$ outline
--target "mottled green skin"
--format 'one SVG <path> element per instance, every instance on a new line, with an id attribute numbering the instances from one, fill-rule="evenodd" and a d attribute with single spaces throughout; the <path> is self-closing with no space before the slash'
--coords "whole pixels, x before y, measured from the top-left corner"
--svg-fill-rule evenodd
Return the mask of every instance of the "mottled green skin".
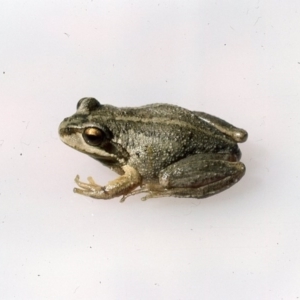
<path id="1" fill-rule="evenodd" d="M 114 148 L 115 160 L 111 161 L 97 159 L 108 165 L 121 165 L 128 164 L 138 169 L 143 178 L 150 178 L 157 177 L 160 170 L 181 159 L 188 156 L 201 153 L 226 153 L 233 154 L 240 158 L 240 152 L 237 143 L 208 123 L 193 114 L 193 112 L 177 106 L 166 104 L 153 104 L 135 108 L 119 108 L 108 105 L 103 105 L 96 107 L 87 114 L 76 114 L 69 118 L 69 124 L 82 127 L 89 126 L 101 127 L 107 134 L 109 142 L 105 149 Z"/>
<path id="2" fill-rule="evenodd" d="M 159 182 L 162 170 L 181 160 L 193 156 L 193 166 L 199 160 L 238 162 L 241 156 L 237 143 L 239 134 L 240 141 L 246 140 L 247 136 L 246 132 L 231 125 L 221 119 L 199 112 L 193 112 L 177 106 L 166 104 L 154 104 L 133 108 L 119 108 L 108 105 L 101 105 L 95 98 L 82 98 L 78 104 L 78 109 L 76 113 L 62 122 L 60 128 L 60 137 L 65 137 L 76 132 L 82 134 L 85 128 L 94 127 L 101 129 L 104 135 L 103 143 L 97 147 L 101 152 L 96 153 L 92 147 L 86 148 L 84 142 L 74 143 L 64 142 L 80 151 L 89 155 L 121 174 L 124 173 L 121 167 L 127 165 L 136 169 L 141 176 L 143 184 Z M 191 174 L 196 170 L 192 170 L 187 173 Z M 184 165 L 191 169 L 188 163 Z M 237 132 L 237 139 L 233 136 Z M 183 186 L 187 182 L 183 179 Z M 200 158 L 195 161 L 195 157 Z M 181 168 L 180 172 L 185 171 Z"/>

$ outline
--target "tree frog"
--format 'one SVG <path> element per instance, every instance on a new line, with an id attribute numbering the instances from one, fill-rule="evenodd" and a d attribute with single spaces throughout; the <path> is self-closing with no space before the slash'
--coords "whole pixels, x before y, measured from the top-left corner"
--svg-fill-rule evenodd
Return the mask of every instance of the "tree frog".
<path id="1" fill-rule="evenodd" d="M 77 174 L 75 181 L 78 186 L 73 192 L 103 200 L 121 196 L 121 203 L 129 196 L 141 193 L 146 193 L 142 200 L 151 198 L 168 196 L 190 198 L 204 198 L 220 192 L 230 187 L 241 179 L 245 172 L 245 165 L 240 162 L 241 154 L 237 143 L 245 142 L 248 135 L 246 131 L 236 127 L 214 116 L 202 112 L 192 111 L 171 104 L 152 104 L 139 107 L 127 107 L 119 108 L 114 106 L 102 104 L 93 97 L 85 97 L 78 101 L 76 113 L 62 121 L 59 127 L 59 135 L 62 141 L 69 146 L 92 157 L 117 173 L 119 177 L 103 186 L 96 184 L 90 176 L 87 182 L 81 182 Z"/>

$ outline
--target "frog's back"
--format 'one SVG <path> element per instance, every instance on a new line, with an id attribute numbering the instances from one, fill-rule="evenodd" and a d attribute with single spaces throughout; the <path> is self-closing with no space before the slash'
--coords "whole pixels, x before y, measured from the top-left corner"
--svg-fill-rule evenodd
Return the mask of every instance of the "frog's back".
<path id="1" fill-rule="evenodd" d="M 122 128 L 132 132 L 132 136 L 135 135 L 140 137 L 136 141 L 138 144 L 142 135 L 146 143 L 168 141 L 176 148 L 176 145 L 184 145 L 190 148 L 189 151 L 204 152 L 229 152 L 234 152 L 237 148 L 237 144 L 227 136 L 209 123 L 200 118 L 193 112 L 178 106 L 167 104 L 158 104 L 160 103 L 131 108 L 129 107 L 117 109 L 112 117 L 113 121 L 117 120 L 119 125 L 122 123 Z"/>
<path id="2" fill-rule="evenodd" d="M 169 128 L 173 127 L 180 128 L 182 133 L 192 132 L 207 136 L 213 137 L 217 139 L 226 140 L 226 143 L 231 142 L 234 144 L 236 143 L 234 142 L 216 128 L 207 122 L 200 118 L 193 112 L 187 109 L 174 105 L 157 103 L 134 108 L 124 108 L 120 109 L 121 115 L 126 116 L 127 121 L 134 120 L 137 122 L 151 124 L 159 125 L 160 127 L 169 126 Z"/>
<path id="3" fill-rule="evenodd" d="M 109 115 L 104 112 L 106 109 L 102 110 L 105 123 L 112 132 L 114 142 L 122 146 L 129 154 L 130 159 L 127 163 L 133 167 L 138 168 L 142 176 L 151 177 L 156 177 L 160 170 L 181 159 L 188 156 L 201 153 L 240 153 L 237 144 L 209 123 L 204 121 L 191 111 L 177 106 L 166 104 L 152 104 L 146 106 L 131 108 L 119 108 L 109 109 Z"/>
<path id="4" fill-rule="evenodd" d="M 189 123 L 193 123 L 193 121 L 198 121 L 198 118 L 192 119 L 195 115 L 189 110 L 175 105 L 167 104 L 158 103 L 154 104 L 151 104 L 139 107 L 129 108 L 131 107 L 121 108 L 120 111 L 124 113 L 128 116 L 134 116 L 146 121 L 146 120 L 150 121 L 152 120 L 153 122 L 163 120 L 163 121 L 176 120 Z"/>

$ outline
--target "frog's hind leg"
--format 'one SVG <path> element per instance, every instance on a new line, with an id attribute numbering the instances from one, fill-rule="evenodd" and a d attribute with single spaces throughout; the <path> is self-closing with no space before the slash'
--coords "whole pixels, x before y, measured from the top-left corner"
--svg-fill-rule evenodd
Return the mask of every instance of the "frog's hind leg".
<path id="1" fill-rule="evenodd" d="M 229 188 L 241 179 L 245 173 L 245 168 L 244 164 L 238 161 L 221 160 L 219 156 L 216 160 L 211 159 L 210 155 L 198 154 L 184 159 L 178 162 L 173 164 L 160 172 L 159 179 L 161 186 L 165 188 L 162 194 L 169 196 L 195 198 L 203 198 L 208 197 Z M 227 154 L 224 154 L 224 158 L 227 158 Z"/>
<path id="2" fill-rule="evenodd" d="M 239 143 L 244 142 L 246 141 L 248 137 L 248 133 L 244 130 L 240 128 L 238 128 L 227 122 L 219 118 L 209 114 L 202 112 L 193 111 L 193 115 L 194 114 L 204 121 L 210 124 L 216 128 L 223 133 L 232 138 L 235 142 Z"/>

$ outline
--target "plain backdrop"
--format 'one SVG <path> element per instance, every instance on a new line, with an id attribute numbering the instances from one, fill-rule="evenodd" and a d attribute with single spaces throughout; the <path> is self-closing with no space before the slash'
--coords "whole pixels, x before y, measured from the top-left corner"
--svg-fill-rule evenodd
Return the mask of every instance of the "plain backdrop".
<path id="1" fill-rule="evenodd" d="M 296 0 L 185 1 L 73 0 L 53 1 L 13 0 L 0 3 L 0 244 L 0 299 L 158 299 L 259 300 L 300 299 L 300 196 L 299 185 L 300 163 L 300 2 Z M 64 145 L 58 137 L 58 126 L 62 119 L 75 113 L 77 101 L 84 96 L 93 96 L 101 102 L 117 106 L 136 106 L 158 102 L 164 102 L 215 115 L 249 131 L 249 140 L 240 146 L 247 172 L 244 178 L 229 190 L 208 199 L 159 198 L 141 202 L 140 195 L 131 197 L 121 205 L 118 198 L 108 201 L 95 200 L 72 193 L 77 173 L 84 179 L 91 174 L 100 185 L 118 176 L 94 160 Z"/>

